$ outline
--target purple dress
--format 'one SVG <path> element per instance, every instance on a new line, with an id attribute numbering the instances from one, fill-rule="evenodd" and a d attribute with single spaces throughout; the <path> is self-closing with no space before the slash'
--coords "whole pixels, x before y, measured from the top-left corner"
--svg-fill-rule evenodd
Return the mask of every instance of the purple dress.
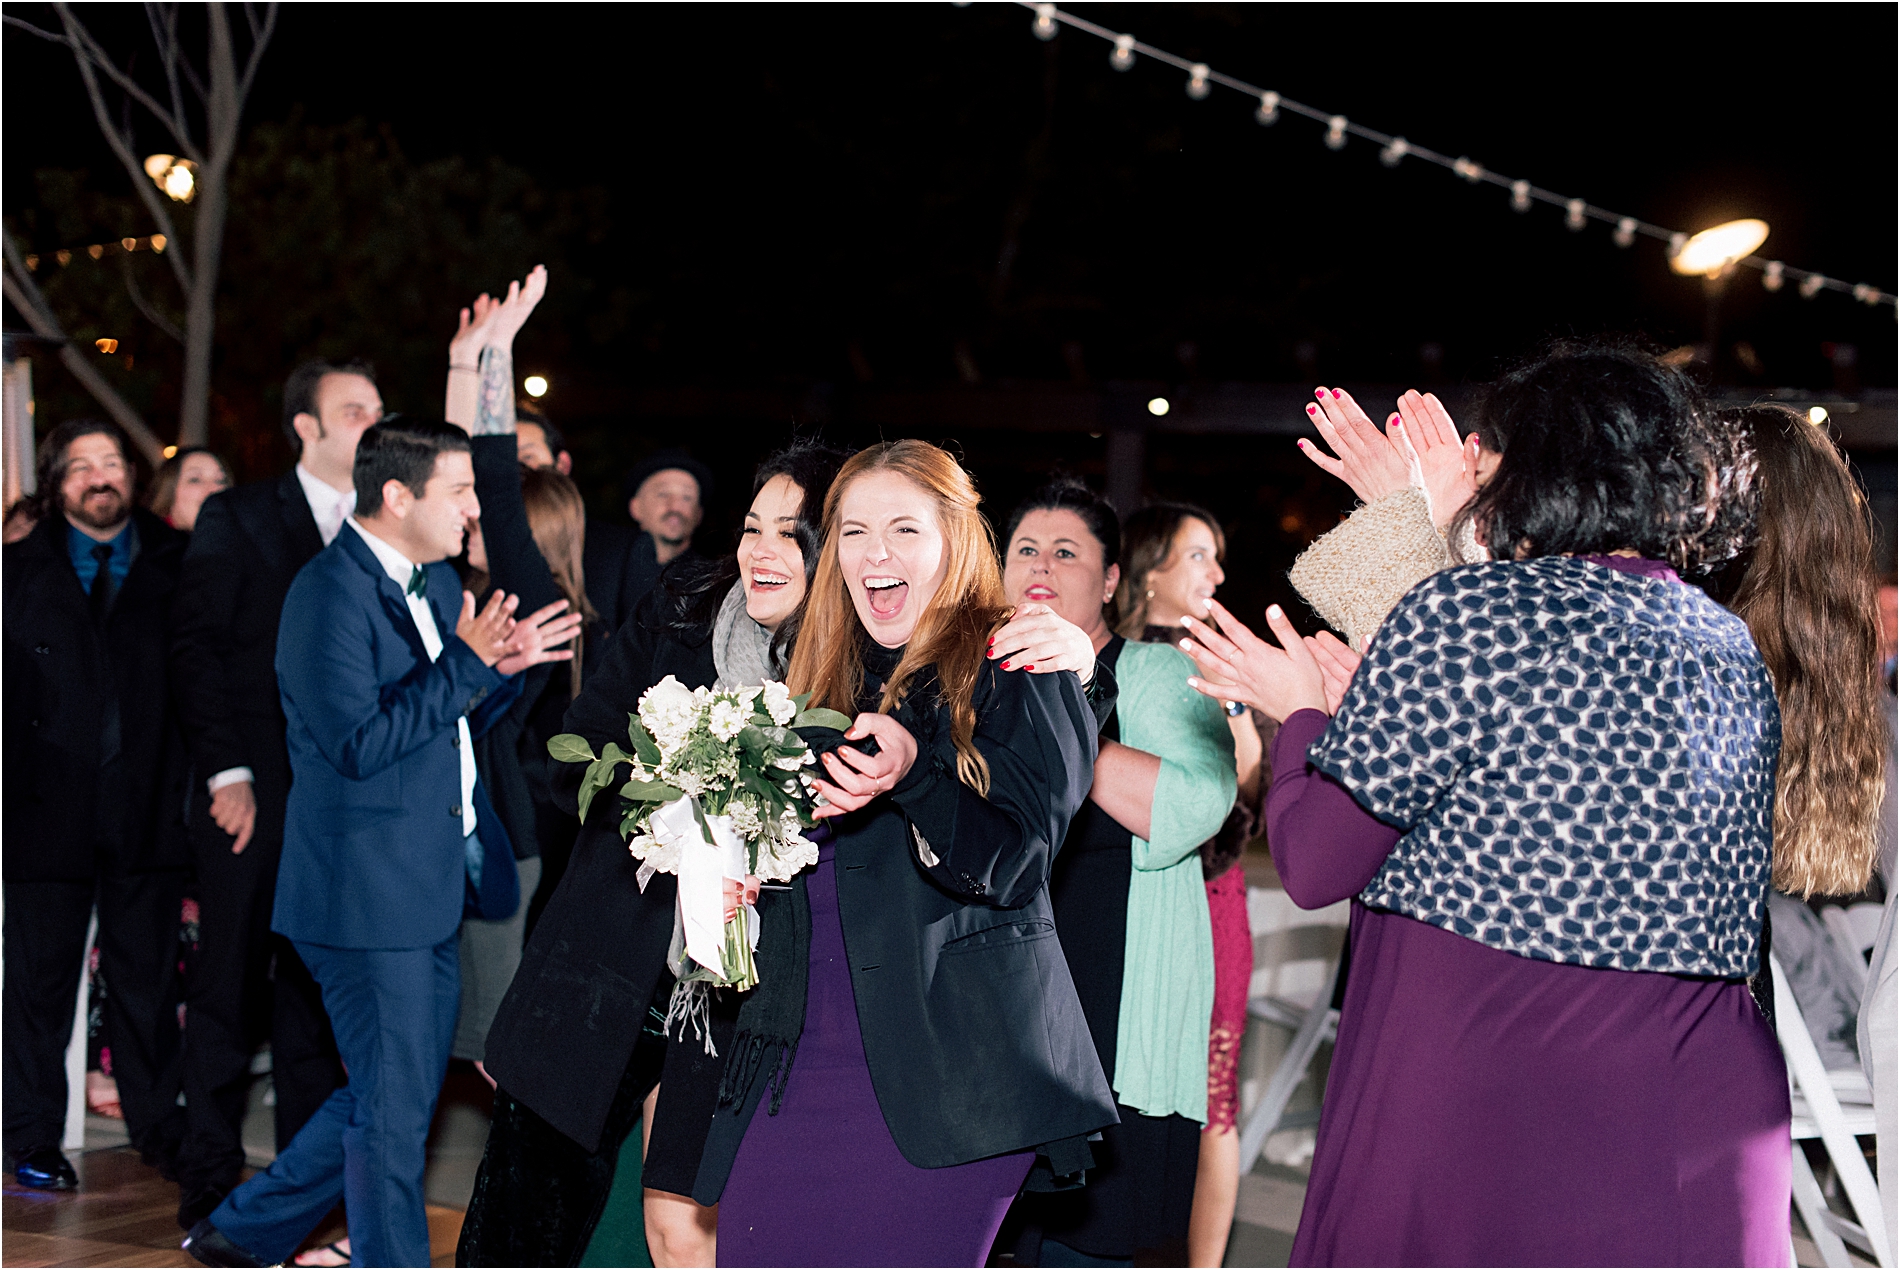
<path id="1" fill-rule="evenodd" d="M 1742 982 L 1594 968 L 1521 957 L 1355 899 L 1351 921 L 1351 962 L 1307 1194 L 1291 1265 L 1786 1265 L 1789 1250 L 1790 1154 L 1788 1084 L 1777 1042 Z M 1311 710 L 1293 713 L 1275 739 L 1269 814 L 1271 852 L 1290 899 L 1309 909 L 1358 894 L 1401 835 L 1363 810 L 1341 786 L 1305 764 L 1306 749 L 1328 727 L 1328 716 Z"/>
<path id="2" fill-rule="evenodd" d="M 718 1215 L 718 1261 L 721 1266 L 983 1266 L 996 1232 L 1035 1159 L 1030 1151 L 939 1169 L 921 1169 L 904 1160 L 882 1116 L 866 1059 L 840 919 L 831 839 L 826 836 L 808 886 L 812 923 L 809 983 L 804 1027 L 778 1114 L 752 1117 L 727 1182 Z"/>

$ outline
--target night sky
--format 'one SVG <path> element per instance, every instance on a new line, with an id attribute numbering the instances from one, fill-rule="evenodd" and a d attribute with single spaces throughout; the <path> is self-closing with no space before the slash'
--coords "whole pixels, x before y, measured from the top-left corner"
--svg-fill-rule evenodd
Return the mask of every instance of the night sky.
<path id="1" fill-rule="evenodd" d="M 1147 61 L 1117 74 L 1103 42 L 1068 29 L 1048 45 L 1030 35 L 1031 13 L 1014 5 L 286 6 L 246 117 L 387 125 L 411 158 L 500 156 L 552 190 L 589 190 L 608 229 L 556 272 L 552 286 L 587 298 L 523 333 L 518 363 L 555 381 L 548 408 L 597 454 L 582 469 L 600 506 L 617 464 L 664 441 L 687 422 L 639 414 L 640 394 L 667 387 L 778 390 L 801 423 L 848 441 L 875 439 L 849 407 L 852 392 L 1113 383 L 1447 383 L 1478 381 L 1552 334 L 1633 332 L 1670 347 L 1701 338 L 1702 285 L 1669 273 L 1657 242 L 1617 250 L 1603 224 L 1570 234 L 1554 207 L 1513 214 L 1505 192 L 1414 161 L 1388 171 L 1369 142 L 1327 150 L 1320 125 L 1289 116 L 1265 129 L 1238 93 L 1188 100 L 1181 72 Z M 1774 227 L 1761 255 L 1891 291 L 1896 285 L 1896 7 L 1887 4 L 1781 6 L 1075 5 L 1074 12 L 1322 109 L 1618 212 L 1689 231 L 1748 214 Z M 1751 387 L 1893 387 L 1895 314 L 1834 295 L 1768 294 L 1745 272 L 1725 302 L 1723 341 L 1746 341 L 1758 372 L 1729 356 L 1728 379 Z M 1151 446 L 1149 489 L 1206 501 L 1271 568 L 1325 523 L 1307 504 L 1330 497 L 1281 438 L 1176 438 Z M 99 139 L 65 50 L 6 32 L 4 208 L 17 215 L 39 167 L 89 168 L 100 191 L 127 189 Z M 1103 444 L 1084 435 L 1022 437 L 958 435 L 991 498 L 1011 497 L 1050 462 L 1099 473 Z M 692 419 L 694 441 L 732 485 L 792 419 Z M 132 5 L 83 10 L 107 44 L 130 51 L 146 36 Z M 45 5 L 7 5 L 6 13 L 52 24 Z"/>

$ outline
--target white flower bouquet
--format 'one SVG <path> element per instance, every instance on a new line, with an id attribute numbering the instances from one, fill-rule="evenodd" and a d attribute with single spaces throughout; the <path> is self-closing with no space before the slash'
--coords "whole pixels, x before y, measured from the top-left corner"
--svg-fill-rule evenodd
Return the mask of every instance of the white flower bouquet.
<path id="1" fill-rule="evenodd" d="M 632 753 L 609 741 L 597 757 L 584 737 L 567 733 L 550 738 L 547 749 L 556 761 L 588 764 L 579 793 L 579 814 L 584 821 L 597 794 L 619 781 L 622 764 L 632 769 L 618 791 L 625 803 L 619 830 L 640 868 L 641 888 L 655 871 L 679 877 L 679 942 L 691 963 L 681 978 L 745 990 L 760 982 L 752 954 L 758 935 L 753 906 L 743 904 L 730 921 L 725 920 L 724 882 L 751 876 L 782 883 L 817 861 L 817 847 L 801 832 L 813 825 L 812 752 L 794 728 L 806 726 L 849 728 L 850 718 L 836 711 L 807 709 L 809 694 L 793 697 L 783 683 L 768 681 L 757 687 L 689 690 L 670 674 L 643 694 L 627 727 Z"/>

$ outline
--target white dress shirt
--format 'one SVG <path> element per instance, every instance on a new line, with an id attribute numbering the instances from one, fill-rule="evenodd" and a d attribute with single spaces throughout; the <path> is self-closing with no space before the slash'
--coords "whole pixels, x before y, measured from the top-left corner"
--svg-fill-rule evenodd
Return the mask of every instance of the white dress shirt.
<path id="1" fill-rule="evenodd" d="M 345 519 L 353 513 L 356 500 L 355 490 L 340 491 L 311 474 L 299 463 L 294 469 L 325 547 L 329 546 L 340 530 Z M 247 766 L 239 766 L 216 773 L 207 780 L 208 790 L 214 795 L 225 786 L 254 781 L 254 772 Z"/>
<path id="2" fill-rule="evenodd" d="M 403 591 L 404 597 L 416 627 L 432 662 L 438 659 L 443 648 L 443 642 L 431 607 L 425 597 L 408 591 L 410 579 L 419 567 L 393 546 L 363 528 L 352 514 L 346 523 L 359 534 L 389 575 Z M 473 798 L 476 780 L 476 768 L 471 736 L 466 717 L 458 718 L 462 818 L 465 836 L 475 834 L 476 814 Z"/>

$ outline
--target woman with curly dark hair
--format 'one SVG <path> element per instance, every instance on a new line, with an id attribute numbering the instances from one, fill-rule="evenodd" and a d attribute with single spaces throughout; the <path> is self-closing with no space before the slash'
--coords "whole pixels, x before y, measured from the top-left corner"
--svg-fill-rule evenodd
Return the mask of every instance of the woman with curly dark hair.
<path id="1" fill-rule="evenodd" d="M 1744 622 L 1678 577 L 1726 560 L 1744 543 L 1753 512 L 1752 468 L 1733 422 L 1714 416 L 1685 377 L 1638 351 L 1601 346 L 1559 346 L 1494 384 L 1482 408 L 1478 493 L 1465 514 L 1490 559 L 1429 575 L 1383 621 L 1351 683 L 1331 702 L 1320 664 L 1277 606 L 1267 612 L 1276 643 L 1255 638 L 1215 604 L 1221 632 L 1189 619 L 1200 691 L 1249 703 L 1280 720 L 1268 807 L 1271 849 L 1288 896 L 1308 908 L 1352 897 L 1352 963 L 1294 1264 L 1785 1264 L 1789 1245 L 1790 1163 L 1788 1081 L 1773 1030 L 1751 997 L 1770 873 L 1780 716 L 1768 670 Z"/>

